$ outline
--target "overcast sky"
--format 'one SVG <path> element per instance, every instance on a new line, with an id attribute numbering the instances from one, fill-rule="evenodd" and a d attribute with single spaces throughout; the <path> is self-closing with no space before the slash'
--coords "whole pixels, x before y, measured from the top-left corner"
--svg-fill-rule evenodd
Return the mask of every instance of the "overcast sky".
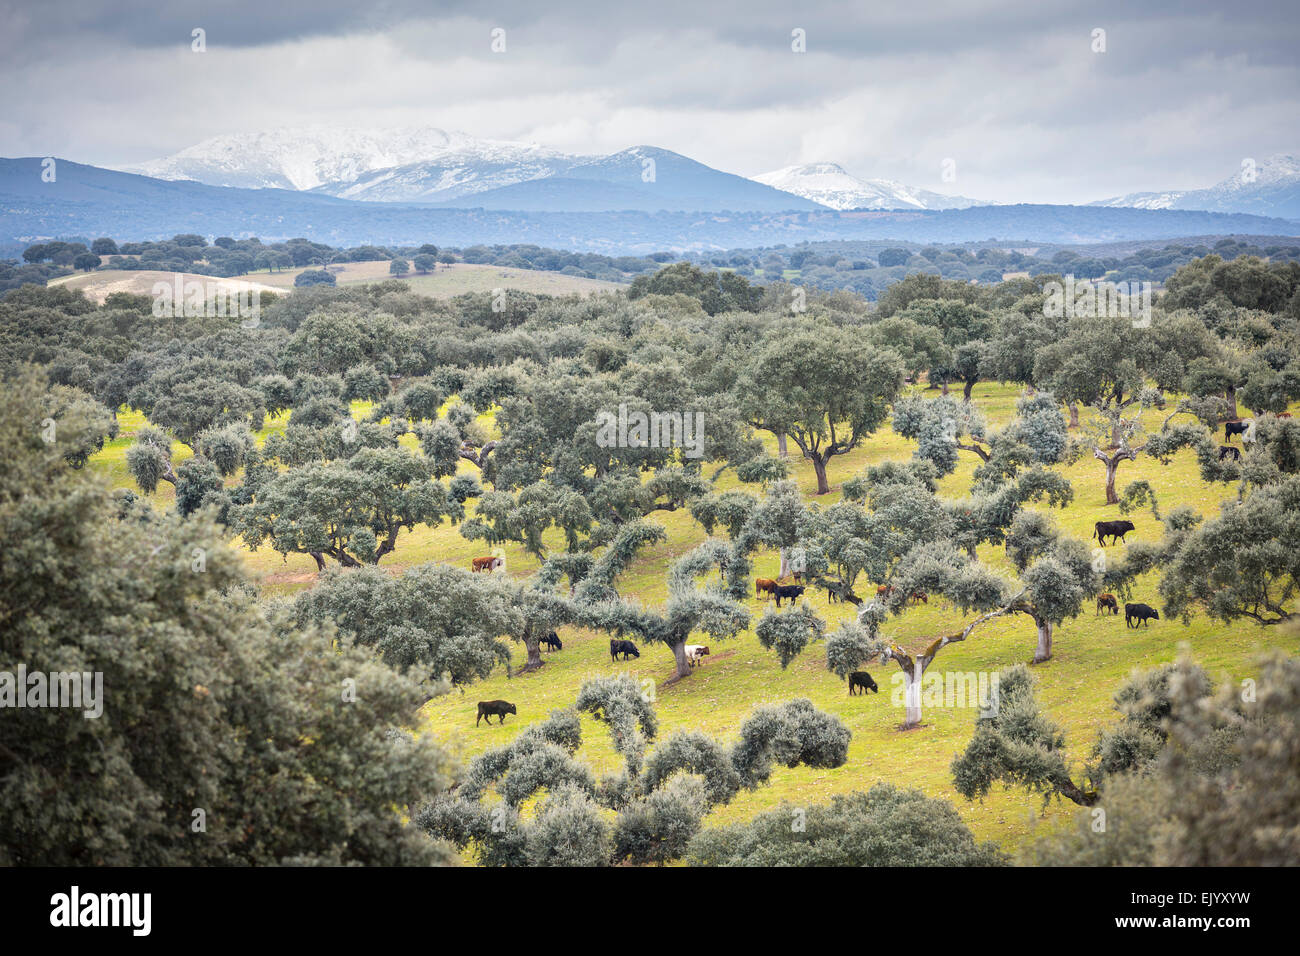
<path id="1" fill-rule="evenodd" d="M 488 138 L 533 141 L 584 155 L 644 144 L 665 147 L 727 171 L 749 176 L 795 163 L 833 160 L 858 176 L 890 178 L 937 191 L 1005 202 L 1082 202 L 1137 190 L 1205 187 L 1239 170 L 1243 159 L 1300 151 L 1300 2 L 1204 3 L 1196 0 L 969 2 L 715 3 L 681 0 L 586 3 L 381 0 L 371 3 L 184 0 L 163 3 L 0 0 L 0 156 L 56 156 L 99 165 L 122 165 L 166 155 L 214 135 L 287 126 L 437 126 Z M 206 53 L 191 52 L 191 30 L 206 30 Z M 505 53 L 491 52 L 492 29 L 505 30 Z M 805 30 L 806 53 L 792 52 L 791 32 Z M 955 160 L 956 181 L 940 180 L 946 158 Z M 1096 29 L 1105 30 L 1105 53 L 1093 51 Z"/>

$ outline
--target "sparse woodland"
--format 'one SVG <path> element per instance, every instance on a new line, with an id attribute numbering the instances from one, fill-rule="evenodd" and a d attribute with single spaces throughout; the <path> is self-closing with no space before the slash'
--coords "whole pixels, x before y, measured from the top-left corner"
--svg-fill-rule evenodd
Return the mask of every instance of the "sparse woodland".
<path id="1" fill-rule="evenodd" d="M 157 316 L 151 298 L 117 292 L 99 306 L 67 288 L 23 284 L 0 297 L 0 670 L 104 671 L 110 692 L 102 721 L 32 708 L 0 722 L 0 864 L 158 864 L 192 863 L 870 865 L 1297 863 L 1300 765 L 1300 422 L 1300 262 L 1208 254 L 1174 265 L 1147 324 L 1125 316 L 1048 316 L 1048 273 L 987 282 L 915 272 L 863 295 L 770 283 L 686 262 L 587 262 L 597 277 L 638 275 L 625 291 L 553 298 L 514 291 L 433 300 L 392 279 L 363 285 L 307 285 L 263 299 L 252 327 L 226 316 Z M 931 690 L 952 672 L 998 676 L 997 713 L 957 706 Z M 326 266 L 328 251 L 229 249 L 230 269 Z M 439 268 L 439 247 L 403 250 L 393 275 Z M 1103 610 L 1102 596 L 1160 611 L 1138 627 Z M 666 417 L 678 441 L 644 441 L 636 423 Z M 498 698 L 517 709 L 476 727 L 475 704 Z M 848 696 L 851 675 L 870 669 L 880 693 Z M 1098 541 L 1097 521 L 1134 524 L 1125 540 Z M 789 256 L 758 254 L 760 272 L 790 269 Z M 209 839 L 188 839 L 201 808 Z M 755 586 L 770 578 L 781 607 Z"/>

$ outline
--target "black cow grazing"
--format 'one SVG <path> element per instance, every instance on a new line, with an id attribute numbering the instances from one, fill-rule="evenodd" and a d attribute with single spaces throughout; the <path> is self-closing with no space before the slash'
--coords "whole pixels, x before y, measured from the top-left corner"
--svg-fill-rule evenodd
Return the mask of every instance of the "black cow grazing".
<path id="1" fill-rule="evenodd" d="M 849 678 L 849 693 L 851 696 L 855 694 L 855 689 L 861 688 L 861 693 L 865 695 L 869 691 L 874 693 L 878 693 L 878 687 L 868 672 L 862 671 L 855 671 L 850 673 Z"/>
<path id="2" fill-rule="evenodd" d="M 1099 521 L 1095 523 L 1094 533 L 1092 537 L 1097 539 L 1102 547 L 1106 547 L 1105 537 L 1110 536 L 1113 544 L 1117 541 L 1123 541 L 1126 534 L 1135 530 L 1134 524 L 1127 520 L 1117 520 L 1115 521 Z"/>
<path id="3" fill-rule="evenodd" d="M 1146 623 L 1149 627 L 1149 619 L 1159 620 L 1160 617 L 1157 610 L 1143 603 L 1125 603 L 1125 609 L 1126 627 L 1136 627 Z"/>
<path id="4" fill-rule="evenodd" d="M 546 647 L 553 651 L 562 649 L 563 645 L 556 632 L 553 631 L 545 637 L 540 640 L 539 645 Z"/>
<path id="5" fill-rule="evenodd" d="M 1239 449 L 1234 446 L 1226 446 L 1219 446 L 1219 462 L 1230 456 L 1233 461 L 1239 461 L 1241 457 L 1241 453 Z"/>
<path id="6" fill-rule="evenodd" d="M 611 639 L 610 644 L 611 657 L 612 661 L 617 661 L 620 653 L 625 661 L 630 657 L 634 657 L 639 658 L 639 652 L 636 647 L 632 642 L 627 640 Z"/>
<path id="7" fill-rule="evenodd" d="M 863 603 L 862 599 L 852 591 L 850 587 L 842 582 L 832 581 L 823 581 L 822 585 L 826 587 L 830 604 L 842 601 L 858 606 Z"/>
<path id="8" fill-rule="evenodd" d="M 777 607 L 781 607 L 781 600 L 784 598 L 792 602 L 804 594 L 805 589 L 805 585 L 778 585 L 775 594 Z"/>
<path id="9" fill-rule="evenodd" d="M 1225 421 L 1225 442 L 1230 442 L 1232 435 L 1240 435 L 1244 437 L 1250 426 L 1252 420 Z"/>
<path id="10" fill-rule="evenodd" d="M 504 723 L 505 714 L 518 714 L 515 705 L 504 700 L 478 701 L 478 716 L 476 720 L 476 727 L 479 726 L 479 721 L 486 716 L 490 726 L 490 716 L 495 715 L 499 716 L 499 723 Z"/>

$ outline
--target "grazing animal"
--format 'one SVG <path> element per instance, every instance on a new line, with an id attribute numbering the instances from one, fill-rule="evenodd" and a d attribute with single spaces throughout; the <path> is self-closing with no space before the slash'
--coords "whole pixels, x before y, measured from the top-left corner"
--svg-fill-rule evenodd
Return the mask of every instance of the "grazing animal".
<path id="1" fill-rule="evenodd" d="M 792 602 L 804 594 L 805 589 L 805 585 L 777 585 L 775 593 L 777 607 L 780 607 L 782 599 L 786 599 Z"/>
<path id="2" fill-rule="evenodd" d="M 1126 627 L 1136 627 L 1146 623 L 1149 627 L 1149 619 L 1160 619 L 1158 611 L 1150 606 L 1143 603 L 1125 603 L 1125 609 Z"/>
<path id="3" fill-rule="evenodd" d="M 1117 599 L 1114 594 L 1104 593 L 1097 596 L 1096 609 L 1096 614 L 1099 615 L 1104 609 L 1108 609 L 1114 615 L 1118 615 L 1119 612 Z"/>
<path id="4" fill-rule="evenodd" d="M 1099 521 L 1095 523 L 1094 533 L 1092 537 L 1097 539 L 1102 547 L 1106 545 L 1105 538 L 1110 535 L 1112 545 L 1117 541 L 1123 541 L 1126 534 L 1135 530 L 1134 524 L 1126 520 L 1117 520 L 1115 521 Z"/>
<path id="5" fill-rule="evenodd" d="M 849 678 L 849 694 L 854 696 L 855 688 L 860 688 L 863 695 L 870 691 L 874 693 L 878 693 L 878 687 L 868 672 L 862 671 L 855 671 L 850 673 Z"/>
<path id="6" fill-rule="evenodd" d="M 1230 442 L 1232 435 L 1240 435 L 1244 437 L 1253 420 L 1247 419 L 1245 420 L 1229 421 L 1225 423 L 1225 442 Z"/>
<path id="7" fill-rule="evenodd" d="M 497 715 L 500 723 L 504 723 L 505 714 L 518 714 L 515 705 L 504 700 L 478 701 L 478 716 L 476 720 L 476 727 L 479 726 L 479 721 L 486 716 L 489 724 L 491 715 Z"/>
<path id="8" fill-rule="evenodd" d="M 893 587 L 890 585 L 879 585 L 876 591 L 877 597 L 888 597 L 893 591 Z"/>
<path id="9" fill-rule="evenodd" d="M 757 578 L 755 581 L 756 598 L 762 598 L 765 593 L 770 597 L 775 594 L 777 586 L 777 582 L 772 579 Z"/>
<path id="10" fill-rule="evenodd" d="M 842 595 L 843 600 L 857 606 L 861 606 L 863 602 L 863 599 L 855 594 L 851 593 Z"/>
<path id="11" fill-rule="evenodd" d="M 490 555 L 488 556 L 476 557 L 472 559 L 472 572 L 477 573 L 479 572 L 492 571 L 504 560 L 498 556 Z"/>
<path id="12" fill-rule="evenodd" d="M 792 578 L 795 583 L 803 583 L 804 579 L 804 573 L 801 571 L 792 571 Z"/>
<path id="13" fill-rule="evenodd" d="M 1219 461 L 1224 461 L 1226 457 L 1231 457 L 1233 461 L 1239 461 L 1241 457 L 1241 453 L 1239 449 L 1234 446 L 1225 445 L 1219 447 Z"/>
<path id="14" fill-rule="evenodd" d="M 1288 419 L 1293 417 L 1292 413 L 1288 412 L 1284 412 L 1276 415 L 1276 417 L 1280 419 L 1284 418 L 1288 418 Z"/>
<path id="15" fill-rule="evenodd" d="M 610 644 L 611 657 L 612 661 L 617 661 L 618 655 L 622 655 L 625 661 L 630 657 L 634 657 L 639 658 L 639 652 L 636 647 L 630 640 L 611 639 Z"/>
<path id="16" fill-rule="evenodd" d="M 915 605 L 919 603 L 928 605 L 928 594 L 924 592 L 913 592 L 910 597 L 911 603 Z"/>
<path id="17" fill-rule="evenodd" d="M 560 650 L 564 647 L 557 633 L 553 631 L 549 634 L 541 639 L 538 645 L 548 647 L 551 651 Z"/>
<path id="18" fill-rule="evenodd" d="M 709 647 L 705 645 L 697 645 L 687 644 L 685 647 L 685 655 L 688 662 L 689 666 L 694 667 L 702 664 L 702 657 L 710 654 Z"/>

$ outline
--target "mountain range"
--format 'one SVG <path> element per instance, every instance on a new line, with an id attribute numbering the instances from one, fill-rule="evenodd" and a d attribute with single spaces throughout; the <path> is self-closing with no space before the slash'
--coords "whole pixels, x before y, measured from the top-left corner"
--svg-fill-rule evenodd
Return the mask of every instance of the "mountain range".
<path id="1" fill-rule="evenodd" d="M 988 205 L 946 210 L 834 210 L 818 206 L 802 210 L 736 210 L 728 212 L 620 210 L 536 210 L 357 201 L 309 191 L 211 186 L 192 181 L 169 181 L 52 158 L 0 159 L 0 246 L 10 249 L 50 238 L 111 236 L 120 240 L 161 239 L 180 233 L 278 240 L 301 236 L 336 246 L 436 244 L 463 248 L 470 245 L 528 243 L 563 249 L 617 254 L 744 248 L 836 240 L 876 240 L 967 243 L 995 239 L 1027 244 L 1048 243 L 1074 244 L 1215 235 L 1300 236 L 1300 222 L 1260 216 L 1187 210 L 1043 205 Z M 616 178 L 629 176 L 648 155 L 624 156 L 613 171 L 587 168 L 588 175 L 616 177 L 594 181 L 599 190 L 625 188 L 633 194 L 673 178 L 673 163 L 659 164 L 656 183 L 621 187 Z M 531 181 L 500 189 L 579 188 L 585 181 L 576 176 Z M 737 191 L 772 188 L 735 177 L 713 180 Z M 676 195 L 700 195 L 688 180 Z"/>
<path id="2" fill-rule="evenodd" d="M 230 134 L 211 138 L 167 157 L 123 169 L 163 180 L 190 180 L 208 185 L 258 189 L 279 188 L 367 202 L 426 203 L 448 207 L 525 211 L 744 211 L 773 212 L 816 209 L 917 210 L 965 209 L 993 203 L 961 196 L 949 196 L 886 179 L 859 178 L 832 161 L 794 165 L 745 179 L 664 149 L 643 145 L 605 156 L 568 154 L 539 144 L 485 139 L 431 127 L 386 129 L 313 127 Z M 1207 189 L 1132 193 L 1089 204 L 1117 208 L 1204 210 L 1300 218 L 1300 160 L 1281 154 L 1244 168 Z"/>
<path id="3" fill-rule="evenodd" d="M 190 180 L 210 185 L 243 188 L 282 188 L 369 202 L 429 203 L 446 206 L 527 211 L 776 211 L 817 209 L 819 203 L 734 174 L 722 172 L 674 152 L 642 145 L 606 156 L 569 155 L 534 144 L 479 139 L 434 128 L 381 130 L 312 128 L 216 136 L 171 156 L 123 169 L 162 180 Z"/>

